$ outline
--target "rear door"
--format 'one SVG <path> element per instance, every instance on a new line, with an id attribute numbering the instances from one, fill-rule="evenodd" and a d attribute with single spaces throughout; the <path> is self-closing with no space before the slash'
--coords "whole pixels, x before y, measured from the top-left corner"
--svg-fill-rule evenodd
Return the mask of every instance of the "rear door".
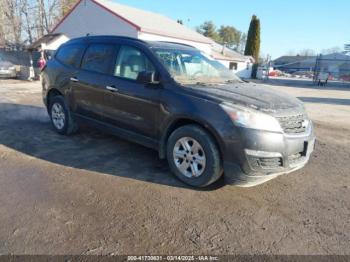
<path id="1" fill-rule="evenodd" d="M 51 87 L 57 88 L 63 91 L 67 98 L 70 103 L 69 98 L 70 91 L 72 87 L 72 82 L 69 80 L 78 73 L 82 57 L 86 47 L 86 45 L 82 44 L 70 44 L 61 46 L 55 55 L 55 59 L 49 60 L 47 66 L 43 72 L 43 81 Z M 48 90 L 42 90 L 46 92 Z M 46 86 L 44 84 L 44 89 Z"/>
<path id="2" fill-rule="evenodd" d="M 110 83 L 109 79 L 111 77 L 116 57 L 117 46 L 112 44 L 93 43 L 90 44 L 85 52 L 81 65 L 81 69 L 71 78 L 72 86 L 73 112 L 81 116 L 95 119 L 101 121 L 106 121 L 106 112 L 108 109 L 105 103 L 105 96 L 108 91 L 106 88 Z"/>

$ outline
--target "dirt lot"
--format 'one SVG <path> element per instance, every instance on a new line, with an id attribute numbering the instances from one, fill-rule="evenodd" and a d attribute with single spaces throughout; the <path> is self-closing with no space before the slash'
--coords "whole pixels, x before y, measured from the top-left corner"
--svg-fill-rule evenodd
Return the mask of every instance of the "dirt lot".
<path id="1" fill-rule="evenodd" d="M 329 88 L 315 89 L 305 85 L 282 87 L 282 81 L 273 81 L 273 89 L 285 91 L 304 100 L 311 117 L 315 122 L 318 141 L 315 152 L 308 166 L 301 171 L 281 177 L 255 188 L 241 188 L 224 185 L 223 180 L 207 190 L 196 190 L 187 187 L 175 179 L 168 169 L 166 162 L 158 160 L 156 152 L 122 140 L 87 129 L 72 137 L 62 137 L 53 132 L 41 101 L 40 87 L 38 83 L 4 81 L 0 82 L 0 254 L 313 254 L 350 254 L 350 88 Z"/>

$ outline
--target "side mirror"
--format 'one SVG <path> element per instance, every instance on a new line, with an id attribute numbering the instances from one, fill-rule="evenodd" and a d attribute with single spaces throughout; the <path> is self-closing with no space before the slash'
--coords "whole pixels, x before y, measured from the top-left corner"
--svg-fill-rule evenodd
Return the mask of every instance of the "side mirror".
<path id="1" fill-rule="evenodd" d="M 159 84 L 159 77 L 156 72 L 148 71 L 143 71 L 138 73 L 137 81 L 140 83 L 145 84 Z"/>

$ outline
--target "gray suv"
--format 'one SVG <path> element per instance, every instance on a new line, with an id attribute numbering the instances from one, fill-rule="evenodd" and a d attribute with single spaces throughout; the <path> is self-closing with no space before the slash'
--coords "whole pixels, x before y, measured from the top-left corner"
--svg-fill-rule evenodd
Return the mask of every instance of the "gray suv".
<path id="1" fill-rule="evenodd" d="M 68 135 L 77 131 L 80 123 L 86 123 L 107 132 L 157 150 L 161 159 L 167 158 L 171 171 L 180 179 L 191 186 L 204 187 L 216 182 L 223 174 L 229 183 L 244 186 L 253 186 L 301 168 L 307 163 L 314 148 L 315 140 L 312 123 L 309 119 L 302 104 L 299 100 L 258 85 L 242 81 L 222 65 L 191 46 L 164 42 L 146 42 L 131 38 L 111 36 L 97 36 L 74 39 L 61 46 L 43 70 L 43 99 L 52 121 L 53 127 L 59 134 Z"/>

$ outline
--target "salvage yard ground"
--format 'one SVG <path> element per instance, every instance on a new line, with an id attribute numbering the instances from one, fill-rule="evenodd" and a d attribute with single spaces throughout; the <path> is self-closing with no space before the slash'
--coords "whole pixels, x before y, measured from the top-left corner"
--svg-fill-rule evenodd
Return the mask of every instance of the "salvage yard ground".
<path id="1" fill-rule="evenodd" d="M 165 161 L 158 160 L 156 152 L 129 142 L 85 128 L 77 135 L 70 137 L 59 136 L 52 129 L 46 112 L 42 105 L 40 84 L 36 82 L 27 82 L 0 80 L 0 254 L 219 254 L 350 254 L 350 87 L 313 87 L 307 83 L 285 81 L 276 79 L 269 82 L 276 92 L 283 91 L 299 98 L 305 102 L 308 113 L 314 122 L 318 139 L 315 152 L 306 168 L 293 174 L 283 176 L 257 187 L 245 188 L 225 186 L 223 179 L 213 187 L 204 190 L 190 189 L 172 176 Z"/>

